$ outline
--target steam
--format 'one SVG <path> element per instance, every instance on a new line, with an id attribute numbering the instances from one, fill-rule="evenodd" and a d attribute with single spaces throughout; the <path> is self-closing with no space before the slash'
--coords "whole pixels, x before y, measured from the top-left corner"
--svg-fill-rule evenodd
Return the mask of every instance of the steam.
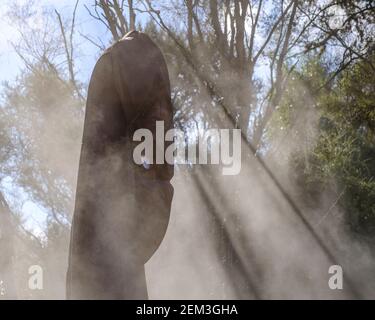
<path id="1" fill-rule="evenodd" d="M 321 196 L 319 204 L 313 209 L 303 208 L 304 217 L 313 225 L 322 242 L 328 246 L 344 270 L 345 279 L 350 279 L 356 289 L 355 294 L 344 280 L 344 290 L 331 290 L 328 286 L 328 270 L 332 263 L 303 221 L 293 210 L 275 185 L 266 174 L 255 156 L 249 156 L 244 144 L 240 175 L 224 176 L 219 165 L 178 165 L 172 183 L 175 189 L 170 221 L 166 235 L 158 251 L 145 266 L 150 299 L 230 299 L 245 298 L 298 299 L 357 298 L 357 292 L 363 297 L 371 297 L 372 273 L 374 262 L 370 250 L 346 233 L 342 221 L 343 213 L 336 207 L 329 209 L 337 197 L 334 190 Z M 57 100 L 55 109 L 46 112 L 41 127 L 34 123 L 26 127 L 24 133 L 33 139 L 41 139 L 43 149 L 32 150 L 34 156 L 42 160 L 46 168 L 52 168 L 71 182 L 71 190 L 75 190 L 75 183 L 81 139 L 83 118 L 79 120 L 73 132 L 67 121 L 61 121 L 67 113 L 57 111 L 67 103 L 63 100 Z M 272 141 L 268 161 L 279 179 L 292 195 L 296 195 L 298 188 L 292 178 L 288 159 L 293 152 L 305 147 L 306 138 L 313 146 L 317 115 L 312 100 L 308 106 L 309 112 L 299 114 L 291 131 L 298 129 L 306 135 L 293 135 L 289 133 L 280 140 Z M 20 288 L 18 292 L 20 298 L 32 297 L 24 284 L 27 278 L 21 266 L 41 263 L 47 278 L 43 281 L 49 289 L 32 298 L 65 298 L 65 276 L 67 264 L 67 248 L 69 239 L 65 236 L 61 241 L 61 246 L 44 252 L 44 261 L 32 260 L 16 262 L 15 272 Z M 109 156 L 102 165 L 103 181 L 108 189 L 116 192 L 116 186 L 111 187 L 112 182 L 106 179 L 106 170 L 114 170 L 122 161 L 115 155 Z M 326 210 L 331 210 L 322 224 L 317 225 Z M 66 207 L 72 210 L 74 203 L 74 194 Z M 113 203 L 112 206 L 125 206 L 130 205 L 124 198 L 124 203 Z M 18 253 L 26 249 L 18 247 Z M 122 248 L 116 248 L 115 251 L 120 253 Z M 108 207 L 110 202 L 106 201 L 104 207 Z M 118 258 L 125 261 L 128 257 L 122 257 Z M 113 232 L 107 230 L 111 238 Z M 306 128 L 307 122 L 312 127 Z"/>
<path id="2" fill-rule="evenodd" d="M 325 190 L 311 208 L 299 200 L 300 196 L 290 159 L 295 152 L 306 153 L 315 145 L 319 115 L 314 107 L 315 103 L 302 83 L 298 83 L 295 89 L 304 92 L 303 110 L 291 106 L 292 126 L 290 130 L 281 129 L 268 137 L 268 149 L 264 154 L 268 165 L 303 213 L 303 217 L 299 216 L 260 164 L 259 159 L 242 144 L 241 169 L 237 175 L 222 175 L 227 166 L 233 165 L 236 173 L 238 167 L 236 158 L 226 157 L 224 164 L 200 165 L 191 160 L 186 164 L 177 164 L 173 180 L 174 192 L 171 214 L 167 232 L 157 252 L 146 264 L 146 274 L 149 297 L 155 299 L 326 299 L 368 298 L 373 297 L 375 261 L 371 249 L 354 237 L 345 226 L 344 213 L 336 205 L 339 195 L 337 190 Z M 18 298 L 52 298 L 63 299 L 65 295 L 65 277 L 67 268 L 70 219 L 73 211 L 84 118 L 80 107 L 73 103 L 71 97 L 42 82 L 34 81 L 49 108 L 40 112 L 21 104 L 16 115 L 8 115 L 12 121 L 10 127 L 21 128 L 19 134 L 34 142 L 26 157 L 39 160 L 37 170 L 27 162 L 19 170 L 31 170 L 36 175 L 58 177 L 50 191 L 42 184 L 35 184 L 33 199 L 41 202 L 41 193 L 51 195 L 43 204 L 52 209 L 59 204 L 65 211 L 56 213 L 64 226 L 61 231 L 45 230 L 55 240 L 52 248 L 44 241 L 40 249 L 33 241 L 26 242 L 16 239 L 16 253 L 12 273 L 16 281 Z M 190 111 L 184 133 L 188 132 L 188 137 L 181 139 L 180 144 L 188 143 L 189 150 L 197 149 L 196 143 L 205 129 L 215 128 L 213 119 L 221 118 L 222 112 L 218 107 L 204 108 L 213 102 L 203 94 L 194 101 L 183 101 Z M 110 181 L 107 176 L 107 171 L 116 171 L 123 163 L 118 150 L 114 149 L 100 164 L 98 170 L 102 175 L 103 187 L 110 191 L 102 203 L 106 211 L 117 212 L 133 203 L 130 198 L 111 203 L 111 199 L 118 198 L 118 181 Z M 44 290 L 37 292 L 29 291 L 27 267 L 39 263 L 45 272 Z M 344 269 L 344 290 L 330 290 L 328 269 L 335 262 Z M 108 234 L 108 242 L 114 245 L 112 249 L 125 264 L 129 258 L 122 247 L 113 241 L 113 230 L 101 229 Z M 235 80 L 224 76 L 219 81 L 226 96 L 230 96 Z M 180 75 L 171 63 L 169 67 L 172 86 L 178 84 Z M 141 226 L 135 226 L 136 231 L 152 234 L 153 230 L 143 230 Z M 330 258 L 322 247 L 322 242 L 336 260 Z M 233 129 L 227 120 L 220 129 Z M 150 201 L 151 195 L 145 195 L 145 200 Z M 233 154 L 238 154 L 234 143 Z M 193 91 L 202 88 L 197 88 L 184 88 Z M 190 129 L 196 124 L 196 131 Z M 122 230 L 115 230 L 120 236 Z"/>
<path id="3" fill-rule="evenodd" d="M 254 155 L 249 155 L 244 144 L 241 173 L 235 176 L 224 176 L 213 166 L 198 166 L 193 170 L 179 167 L 172 182 L 175 189 L 171 220 L 165 239 L 158 251 L 146 266 L 150 297 L 166 299 L 236 299 L 240 298 L 251 299 L 354 299 L 371 297 L 374 283 L 371 276 L 374 266 L 374 259 L 370 247 L 359 240 L 349 231 L 345 224 L 344 214 L 337 205 L 338 190 L 325 190 L 311 209 L 304 201 L 299 201 L 301 197 L 290 160 L 293 153 L 305 154 L 313 148 L 316 140 L 319 115 L 315 107 L 315 103 L 303 83 L 296 83 L 295 90 L 300 91 L 303 98 L 301 109 L 291 106 L 292 127 L 287 132 L 284 127 L 268 138 L 269 149 L 265 156 L 268 165 L 304 214 L 301 218 L 293 209 Z M 331 290 L 328 285 L 330 276 L 329 267 L 335 264 L 341 265 L 344 272 L 344 290 Z M 328 247 L 329 257 L 325 251 L 324 247 Z"/>

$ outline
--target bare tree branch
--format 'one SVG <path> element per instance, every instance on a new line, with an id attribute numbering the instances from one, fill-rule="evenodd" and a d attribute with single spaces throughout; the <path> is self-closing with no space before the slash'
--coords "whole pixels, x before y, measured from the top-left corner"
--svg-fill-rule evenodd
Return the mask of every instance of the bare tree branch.
<path id="1" fill-rule="evenodd" d="M 73 13 L 70 36 L 69 35 L 70 41 L 68 44 L 66 33 L 63 23 L 61 15 L 57 10 L 55 10 L 58 20 L 64 45 L 66 56 L 68 67 L 68 68 L 70 83 L 74 89 L 78 97 L 83 101 L 85 99 L 80 91 L 77 81 L 75 77 L 74 67 L 73 46 L 74 48 L 73 41 L 75 22 L 76 12 L 79 1 L 80 0 L 77 0 L 75 6 Z"/>

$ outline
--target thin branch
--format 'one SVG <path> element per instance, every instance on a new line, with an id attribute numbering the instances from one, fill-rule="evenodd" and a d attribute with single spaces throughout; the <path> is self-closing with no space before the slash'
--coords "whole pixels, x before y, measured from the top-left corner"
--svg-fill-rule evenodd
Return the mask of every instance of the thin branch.
<path id="1" fill-rule="evenodd" d="M 69 45 L 66 36 L 65 28 L 64 28 L 61 15 L 57 10 L 55 10 L 58 20 L 64 45 L 67 60 L 68 66 L 68 70 L 69 74 L 70 82 L 80 100 L 84 101 L 84 98 L 79 89 L 79 87 L 75 78 L 73 56 L 71 55 L 73 52 L 73 43 L 72 43 L 74 28 L 76 11 L 78 4 L 79 0 L 77 0 L 73 15 L 71 31 L 70 37 L 71 41 Z M 69 50 L 69 46 L 70 44 L 70 48 Z"/>
<path id="2" fill-rule="evenodd" d="M 261 46 L 257 53 L 254 57 L 252 61 L 253 61 L 253 64 L 255 64 L 259 57 L 263 52 L 265 48 L 271 39 L 274 32 L 279 24 L 286 15 L 294 2 L 295 1 L 291 1 L 286 8 L 282 13 L 280 16 L 276 21 L 268 34 L 267 38 Z"/>
<path id="3" fill-rule="evenodd" d="M 102 51 L 104 51 L 106 48 L 104 44 L 99 44 L 92 39 L 87 35 L 82 34 L 84 33 L 79 32 L 80 36 L 81 36 L 92 44 L 98 48 Z"/>

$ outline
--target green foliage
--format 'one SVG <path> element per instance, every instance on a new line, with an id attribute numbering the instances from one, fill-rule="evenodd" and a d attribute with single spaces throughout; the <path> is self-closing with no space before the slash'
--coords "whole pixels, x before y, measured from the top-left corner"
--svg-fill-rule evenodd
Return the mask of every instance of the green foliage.
<path id="1" fill-rule="evenodd" d="M 321 62 L 315 60 L 307 62 L 304 68 L 294 75 L 304 85 L 302 85 L 314 98 L 306 105 L 306 98 L 295 92 L 287 94 L 283 100 L 283 104 L 275 114 L 273 122 L 274 126 L 292 126 L 295 121 L 301 121 L 300 117 L 291 118 L 295 115 L 287 106 L 292 103 L 296 104 L 299 109 L 315 107 L 318 117 L 317 126 L 318 130 L 314 146 L 308 150 L 308 154 L 303 154 L 300 150 L 292 156 L 292 164 L 297 172 L 299 185 L 303 191 L 307 202 L 314 199 L 330 186 L 334 186 L 342 196 L 338 204 L 344 209 L 346 216 L 346 221 L 354 231 L 368 235 L 375 235 L 375 75 L 366 61 L 358 62 L 344 72 L 337 81 L 330 88 L 322 87 L 327 77 Z M 288 88 L 296 88 L 297 84 L 292 81 L 288 84 Z M 375 61 L 374 56 L 371 61 Z"/>
<path id="2" fill-rule="evenodd" d="M 320 126 L 320 134 L 318 142 L 313 154 L 316 164 L 316 170 L 323 182 L 330 175 L 334 175 L 337 179 L 341 188 L 345 190 L 342 204 L 346 211 L 348 221 L 354 230 L 372 235 L 375 231 L 375 120 L 375 74 L 370 70 L 365 62 L 360 62 L 353 66 L 342 76 L 333 92 L 321 103 L 320 110 L 322 117 L 326 118 L 329 125 Z"/>

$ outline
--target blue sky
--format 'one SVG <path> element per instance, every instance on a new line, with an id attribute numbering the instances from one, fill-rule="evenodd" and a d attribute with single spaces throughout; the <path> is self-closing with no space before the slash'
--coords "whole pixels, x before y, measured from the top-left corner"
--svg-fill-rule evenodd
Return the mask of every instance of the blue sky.
<path id="1" fill-rule="evenodd" d="M 94 2 L 91 0 L 80 0 L 77 12 L 77 23 L 76 42 L 78 43 L 77 60 L 77 73 L 81 81 L 87 82 L 98 55 L 98 48 L 93 45 L 88 41 L 83 39 L 78 32 L 87 35 L 99 37 L 106 43 L 109 39 L 109 35 L 104 26 L 90 16 L 84 6 L 85 4 L 89 6 Z M 11 41 L 15 42 L 18 37 L 18 33 L 16 29 L 6 17 L 10 3 L 15 1 L 6 1 L 2 0 L 0 3 L 0 30 L 2 31 L 0 34 L 0 82 L 7 81 L 12 81 L 22 71 L 22 63 L 14 51 L 10 43 Z M 63 17 L 71 18 L 75 3 L 75 0 L 38 0 L 35 5 L 38 9 L 44 7 L 57 9 Z M 28 0 L 18 0 L 17 3 L 24 3 Z"/>

